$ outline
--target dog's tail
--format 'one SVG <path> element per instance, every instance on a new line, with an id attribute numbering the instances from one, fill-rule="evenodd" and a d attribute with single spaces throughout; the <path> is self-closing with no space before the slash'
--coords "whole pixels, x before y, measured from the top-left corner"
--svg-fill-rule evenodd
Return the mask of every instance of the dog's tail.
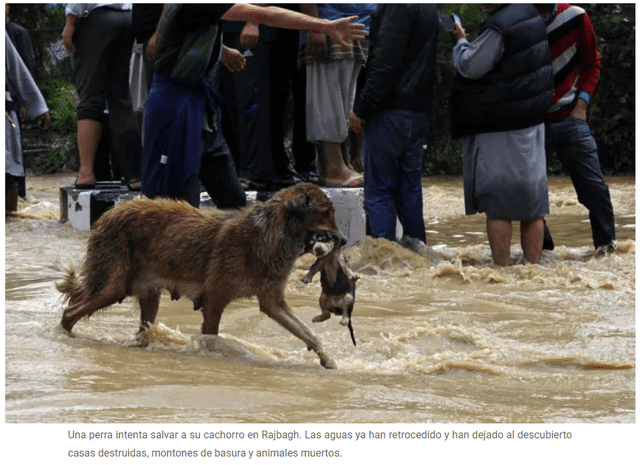
<path id="1" fill-rule="evenodd" d="M 65 271 L 65 275 L 61 281 L 55 283 L 55 286 L 58 291 L 63 294 L 63 298 L 66 303 L 76 301 L 81 297 L 83 290 L 82 286 L 76 275 L 75 266 L 74 262 L 69 262 Z"/>

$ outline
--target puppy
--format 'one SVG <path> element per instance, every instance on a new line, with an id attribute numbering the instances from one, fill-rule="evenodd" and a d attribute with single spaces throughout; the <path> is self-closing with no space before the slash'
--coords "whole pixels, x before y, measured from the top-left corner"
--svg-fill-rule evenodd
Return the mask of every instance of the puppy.
<path id="1" fill-rule="evenodd" d="M 355 301 L 356 281 L 360 278 L 354 274 L 341 251 L 346 242 L 344 238 L 336 236 L 330 232 L 322 231 L 316 231 L 310 237 L 307 244 L 307 250 L 318 257 L 305 277 L 300 280 L 305 284 L 311 282 L 313 277 L 320 270 L 322 291 L 319 301 L 322 313 L 311 320 L 315 322 L 321 322 L 330 318 L 331 313 L 343 316 L 339 324 L 348 326 L 354 347 L 356 343 L 351 318 Z"/>
<path id="2" fill-rule="evenodd" d="M 201 310 L 203 315 L 202 334 L 218 334 L 221 316 L 227 305 L 235 299 L 257 296 L 260 310 L 307 344 L 308 350 L 315 350 L 324 368 L 335 368 L 335 364 L 312 331 L 292 313 L 284 298 L 284 288 L 297 258 L 303 254 L 311 231 L 325 231 L 338 236 L 333 205 L 318 187 L 308 183 L 301 183 L 279 192 L 264 203 L 253 203 L 241 210 L 217 210 L 203 212 L 182 201 L 140 198 L 118 205 L 108 211 L 96 222 L 88 243 L 87 252 L 79 277 L 72 267 L 57 287 L 68 303 L 61 317 L 61 327 L 70 332 L 77 321 L 130 296 L 137 297 L 141 312 L 139 339 L 142 345 L 147 344 L 145 328 L 155 321 L 162 289 L 168 290 L 174 300 L 184 295 L 193 301 L 195 310 Z"/>

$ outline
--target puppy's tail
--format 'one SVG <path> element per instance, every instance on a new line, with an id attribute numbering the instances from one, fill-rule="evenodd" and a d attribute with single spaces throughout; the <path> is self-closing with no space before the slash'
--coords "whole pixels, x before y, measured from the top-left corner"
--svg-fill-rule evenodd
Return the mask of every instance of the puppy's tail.
<path id="1" fill-rule="evenodd" d="M 357 346 L 356 341 L 354 334 L 351 317 L 355 301 L 355 298 L 351 298 L 347 309 L 348 321 L 347 326 L 350 332 L 350 335 L 354 346 Z"/>
<path id="2" fill-rule="evenodd" d="M 56 289 L 63 294 L 63 298 L 66 303 L 79 300 L 82 294 L 82 287 L 76 275 L 75 265 L 72 261 L 66 266 L 65 275 L 61 281 L 55 283 Z"/>

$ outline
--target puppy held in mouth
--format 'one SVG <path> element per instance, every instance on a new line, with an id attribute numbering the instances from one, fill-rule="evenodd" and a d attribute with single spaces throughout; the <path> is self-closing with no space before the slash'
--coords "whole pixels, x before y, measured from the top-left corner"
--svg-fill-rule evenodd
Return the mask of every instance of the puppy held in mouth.
<path id="1" fill-rule="evenodd" d="M 356 345 L 351 318 L 355 300 L 356 282 L 359 278 L 351 269 L 341 250 L 347 241 L 342 236 L 330 231 L 316 231 L 310 233 L 307 243 L 306 251 L 314 254 L 317 258 L 316 262 L 311 266 L 306 276 L 300 280 L 304 283 L 310 283 L 315 275 L 320 271 L 322 291 L 319 302 L 322 313 L 311 320 L 314 322 L 321 322 L 329 319 L 332 313 L 342 317 L 340 324 L 348 326 L 353 344 Z"/>

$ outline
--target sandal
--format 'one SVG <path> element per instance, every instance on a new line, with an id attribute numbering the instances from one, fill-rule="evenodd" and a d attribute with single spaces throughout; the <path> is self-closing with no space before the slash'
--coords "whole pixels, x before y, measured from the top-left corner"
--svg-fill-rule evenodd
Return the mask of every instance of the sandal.
<path id="1" fill-rule="evenodd" d="M 342 183 L 331 183 L 324 181 L 320 181 L 320 186 L 330 188 L 361 188 L 364 186 L 363 181 L 363 175 L 355 173 L 348 179 Z"/>
<path id="2" fill-rule="evenodd" d="M 314 184 L 318 184 L 319 180 L 319 176 L 316 172 L 312 171 L 307 171 L 305 172 L 299 173 L 302 178 L 307 182 L 309 182 Z"/>
<path id="3" fill-rule="evenodd" d="M 140 191 L 141 189 L 141 181 L 138 179 L 135 179 L 127 181 L 127 185 L 130 191 Z"/>

